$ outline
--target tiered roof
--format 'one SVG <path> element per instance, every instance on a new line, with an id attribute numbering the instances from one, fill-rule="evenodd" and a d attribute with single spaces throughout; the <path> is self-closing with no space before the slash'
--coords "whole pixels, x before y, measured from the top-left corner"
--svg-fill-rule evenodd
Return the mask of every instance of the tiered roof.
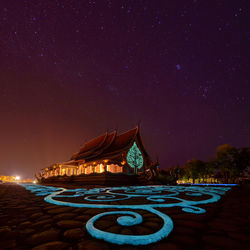
<path id="1" fill-rule="evenodd" d="M 139 141 L 141 144 L 141 139 L 139 133 L 139 128 L 138 126 L 126 132 L 119 135 L 118 136 L 116 131 L 109 133 L 108 132 L 89 141 L 81 148 L 79 152 L 73 155 L 71 159 L 76 161 L 81 160 L 90 161 L 98 159 L 104 159 L 121 153 L 125 150 L 129 148 L 135 140 L 137 136 Z M 142 148 L 145 153 L 146 153 L 144 149 L 145 148 Z"/>

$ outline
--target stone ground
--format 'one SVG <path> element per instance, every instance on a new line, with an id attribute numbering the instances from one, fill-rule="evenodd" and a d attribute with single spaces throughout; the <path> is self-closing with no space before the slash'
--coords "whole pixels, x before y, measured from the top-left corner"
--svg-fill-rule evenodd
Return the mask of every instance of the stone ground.
<path id="1" fill-rule="evenodd" d="M 145 249 L 143 250 L 151 249 L 155 250 L 164 249 L 250 249 L 250 186 L 233 187 L 219 202 L 202 206 L 208 212 L 200 215 L 184 213 L 178 208 L 171 208 L 159 209 L 160 211 L 165 212 L 171 217 L 174 223 L 174 229 L 168 237 L 157 243 L 151 245 L 138 247 L 126 246 L 120 246 L 109 244 L 103 241 L 93 239 L 86 231 L 85 226 L 86 221 L 94 215 L 98 213 L 111 210 L 98 209 L 74 208 L 63 206 L 52 205 L 43 201 L 43 197 L 36 196 L 22 186 L 14 184 L 0 184 L 0 249 L 32 249 L 36 250 L 53 249 L 94 249 L 98 250 L 119 249 Z M 115 218 L 107 215 L 105 219 L 98 221 L 96 227 L 110 232 L 126 234 L 149 234 L 155 232 L 161 227 L 161 223 L 160 219 L 144 211 L 141 211 L 144 221 L 141 225 L 128 228 L 121 228 L 116 222 Z"/>

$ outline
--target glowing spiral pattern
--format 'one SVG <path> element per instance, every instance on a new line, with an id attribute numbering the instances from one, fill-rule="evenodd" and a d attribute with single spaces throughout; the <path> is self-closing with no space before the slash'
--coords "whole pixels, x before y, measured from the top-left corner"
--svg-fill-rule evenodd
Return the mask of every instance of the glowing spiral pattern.
<path id="1" fill-rule="evenodd" d="M 121 245 L 125 244 L 136 245 L 145 245 L 153 243 L 158 241 L 168 236 L 168 234 L 172 231 L 173 227 L 173 223 L 170 217 L 151 208 L 150 212 L 158 214 L 162 218 L 164 222 L 164 226 L 160 230 L 155 233 L 146 235 L 124 235 L 107 232 L 98 229 L 93 225 L 97 220 L 103 216 L 107 215 L 116 214 L 127 214 L 131 216 L 122 216 L 117 219 L 118 224 L 125 226 L 131 226 L 139 224 L 142 222 L 142 216 L 137 213 L 130 211 L 117 211 L 102 213 L 97 215 L 93 217 L 87 222 L 86 227 L 87 231 L 89 232 L 92 237 L 112 243 Z"/>
<path id="2" fill-rule="evenodd" d="M 119 210 L 124 209 L 121 211 L 114 211 L 101 213 L 94 216 L 87 221 L 86 226 L 87 231 L 92 237 L 112 243 L 121 245 L 125 244 L 136 245 L 147 245 L 158 241 L 169 235 L 173 228 L 173 222 L 169 216 L 157 210 L 157 208 L 162 208 L 181 207 L 183 212 L 198 214 L 205 213 L 205 209 L 198 207 L 200 205 L 217 202 L 231 187 L 213 186 L 143 186 L 121 187 L 114 187 L 86 189 L 85 188 L 73 189 L 58 188 L 38 185 L 22 185 L 28 190 L 39 196 L 45 196 L 44 200 L 52 204 L 83 208 L 110 208 Z M 117 234 L 101 230 L 95 227 L 95 222 L 102 217 L 109 215 L 120 215 L 117 220 L 118 224 L 123 227 L 130 227 L 142 223 L 143 217 L 134 210 L 143 210 L 158 216 L 163 222 L 162 227 L 156 232 L 146 235 L 129 235 Z M 70 198 L 79 197 L 84 197 L 80 202 L 73 202 L 57 200 L 64 197 Z M 144 198 L 146 202 L 142 204 L 129 204 L 129 200 L 135 198 Z M 118 201 L 123 201 L 127 199 L 126 204 L 116 205 Z M 189 195 L 191 200 L 186 199 Z M 115 205 L 111 202 L 116 202 Z"/>

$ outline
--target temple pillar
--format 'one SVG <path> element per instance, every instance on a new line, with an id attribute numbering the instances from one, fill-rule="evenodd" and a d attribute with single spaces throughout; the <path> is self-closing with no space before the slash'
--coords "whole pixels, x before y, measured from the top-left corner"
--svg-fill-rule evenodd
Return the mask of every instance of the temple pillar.
<path id="1" fill-rule="evenodd" d="M 100 164 L 100 173 L 104 172 L 105 170 L 104 169 L 104 165 L 102 164 Z"/>

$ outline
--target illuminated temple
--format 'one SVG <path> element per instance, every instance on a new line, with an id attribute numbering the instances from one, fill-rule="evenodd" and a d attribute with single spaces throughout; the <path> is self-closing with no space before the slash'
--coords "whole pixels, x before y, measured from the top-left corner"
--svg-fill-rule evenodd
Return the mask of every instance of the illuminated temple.
<path id="1" fill-rule="evenodd" d="M 137 175 L 143 173 L 152 163 L 145 149 L 141 139 L 139 126 L 126 132 L 118 135 L 117 131 L 107 132 L 85 143 L 85 145 L 76 153 L 72 156 L 70 160 L 65 162 L 54 164 L 47 168 L 43 169 L 38 175 L 38 179 L 48 179 L 49 177 L 70 176 L 84 176 L 96 173 L 121 173 L 129 175 Z"/>

